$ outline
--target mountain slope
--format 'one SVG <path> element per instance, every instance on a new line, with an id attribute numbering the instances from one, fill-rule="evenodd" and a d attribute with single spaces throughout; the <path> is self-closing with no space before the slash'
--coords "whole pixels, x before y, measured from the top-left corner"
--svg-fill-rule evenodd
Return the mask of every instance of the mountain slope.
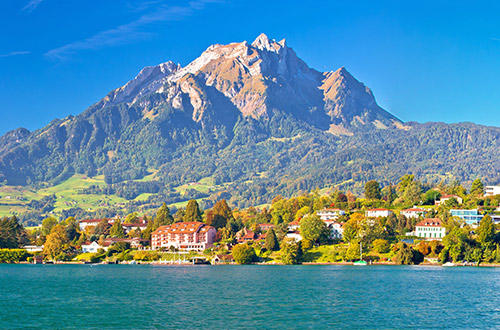
<path id="1" fill-rule="evenodd" d="M 79 115 L 56 120 L 34 133 L 20 128 L 0 138 L 0 179 L 11 185 L 53 185 L 78 173 L 90 176 L 103 175 L 108 184 L 140 179 L 155 169 L 155 183 L 151 186 L 141 185 L 142 192 L 157 192 L 159 186 L 172 187 L 209 177 L 216 185 L 224 184 L 233 204 L 245 205 L 258 197 L 262 203 L 277 193 L 290 194 L 302 189 L 332 185 L 351 187 L 371 179 L 394 181 L 408 170 L 430 179 L 445 179 L 453 176 L 463 180 L 494 175 L 500 168 L 483 155 L 498 157 L 499 129 L 467 124 L 458 125 L 403 123 L 396 117 L 378 106 L 371 90 L 358 81 L 344 67 L 332 72 L 322 73 L 308 67 L 282 39 L 279 43 L 261 34 L 252 44 L 246 42 L 211 46 L 185 68 L 170 62 L 145 68 L 132 80 L 122 87 L 116 89 Z M 122 185 L 139 186 L 132 181 Z"/>

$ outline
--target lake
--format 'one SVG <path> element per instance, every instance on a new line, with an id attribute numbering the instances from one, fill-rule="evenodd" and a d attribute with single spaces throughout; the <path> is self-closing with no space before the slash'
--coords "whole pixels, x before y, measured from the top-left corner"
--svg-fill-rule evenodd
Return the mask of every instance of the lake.
<path id="1" fill-rule="evenodd" d="M 453 268 L 410 266 L 187 266 L 117 265 L 4 265 L 0 266 L 0 329 L 318 329 L 500 329 L 500 269 L 490 268 L 457 267 Z"/>

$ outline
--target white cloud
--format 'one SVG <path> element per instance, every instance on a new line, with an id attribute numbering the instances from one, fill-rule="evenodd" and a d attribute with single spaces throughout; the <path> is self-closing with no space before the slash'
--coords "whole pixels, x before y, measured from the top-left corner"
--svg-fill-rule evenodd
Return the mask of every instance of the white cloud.
<path id="1" fill-rule="evenodd" d="M 16 52 L 12 52 L 7 54 L 0 54 L 0 57 L 9 57 L 19 55 L 24 55 L 32 53 L 28 51 L 14 51 Z"/>
<path id="2" fill-rule="evenodd" d="M 30 0 L 28 3 L 21 11 L 26 11 L 30 12 L 37 8 L 38 6 L 43 0 Z"/>
<path id="3" fill-rule="evenodd" d="M 172 6 L 159 5 L 156 11 L 146 14 L 131 22 L 114 28 L 102 31 L 88 38 L 70 43 L 60 47 L 50 50 L 44 55 L 52 59 L 64 59 L 81 50 L 88 50 L 97 49 L 130 43 L 135 41 L 144 39 L 152 36 L 152 34 L 143 31 L 143 28 L 151 24 L 162 22 L 176 21 L 181 20 L 188 16 L 192 15 L 195 11 L 204 9 L 207 3 L 221 2 L 217 0 L 197 0 L 191 2 L 186 6 L 180 6 L 170 7 Z M 157 2 L 151 2 L 148 4 L 157 4 Z"/>

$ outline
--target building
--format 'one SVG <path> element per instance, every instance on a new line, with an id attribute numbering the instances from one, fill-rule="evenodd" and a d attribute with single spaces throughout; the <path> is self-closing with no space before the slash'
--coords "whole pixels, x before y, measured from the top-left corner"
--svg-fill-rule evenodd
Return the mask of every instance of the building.
<path id="1" fill-rule="evenodd" d="M 485 188 L 485 192 L 484 196 L 490 196 L 499 195 L 500 193 L 500 186 L 486 186 Z"/>
<path id="2" fill-rule="evenodd" d="M 334 239 L 342 239 L 344 230 L 343 228 L 343 224 L 336 222 L 335 222 L 331 224 L 327 227 L 331 230 L 331 237 Z"/>
<path id="3" fill-rule="evenodd" d="M 31 245 L 27 245 L 22 248 L 26 250 L 26 251 L 31 253 L 38 252 L 42 252 L 43 250 L 43 245 L 41 246 Z"/>
<path id="4" fill-rule="evenodd" d="M 146 229 L 147 225 L 147 223 L 123 223 L 122 226 L 124 230 L 125 233 L 127 234 L 134 230 L 139 229 L 142 231 L 143 231 Z"/>
<path id="5" fill-rule="evenodd" d="M 259 239 L 259 235 L 256 233 L 250 230 L 246 230 L 248 231 L 238 239 L 238 243 L 243 243 L 251 241 L 258 240 Z"/>
<path id="6" fill-rule="evenodd" d="M 345 211 L 340 209 L 323 209 L 316 212 L 316 213 L 323 221 L 328 220 L 337 220 L 340 216 L 345 215 Z"/>
<path id="7" fill-rule="evenodd" d="M 87 244 L 82 244 L 81 249 L 82 247 L 82 252 L 87 253 L 95 253 L 100 249 L 108 250 L 107 249 L 107 247 L 102 246 L 95 241 L 91 243 L 87 242 L 85 243 Z"/>
<path id="8" fill-rule="evenodd" d="M 435 205 L 439 205 L 443 203 L 444 203 L 452 198 L 456 199 L 459 205 L 463 203 L 463 198 L 457 195 L 444 195 L 442 196 L 441 196 L 440 200 L 436 201 L 435 204 Z"/>
<path id="9" fill-rule="evenodd" d="M 296 231 L 300 229 L 300 226 L 299 221 L 295 220 L 291 222 L 288 225 L 288 231 L 292 231 L 290 232 Z"/>
<path id="10" fill-rule="evenodd" d="M 470 210 L 460 209 L 452 209 L 450 211 L 452 215 L 458 217 L 463 220 L 468 224 L 473 226 L 477 226 L 484 216 L 484 215 L 479 214 L 479 213 L 477 209 Z"/>
<path id="11" fill-rule="evenodd" d="M 271 224 L 259 224 L 259 226 L 262 232 L 263 231 L 267 231 L 272 228 L 274 229 L 275 227 L 275 225 Z"/>
<path id="12" fill-rule="evenodd" d="M 180 250 L 193 250 L 200 251 L 214 246 L 213 245 L 216 233 L 216 229 L 201 222 L 180 222 L 165 226 L 161 226 L 151 234 L 151 244 L 153 249 L 166 248 L 173 247 Z"/>
<path id="13" fill-rule="evenodd" d="M 83 220 L 79 221 L 79 227 L 80 231 L 86 231 L 84 230 L 88 227 L 95 227 L 104 219 L 86 219 L 88 220 Z M 112 223 L 109 221 L 108 219 L 108 223 Z"/>
<path id="14" fill-rule="evenodd" d="M 415 227 L 414 236 L 428 239 L 441 240 L 446 234 L 446 230 L 442 224 L 441 220 L 437 218 L 427 218 L 418 223 Z"/>
<path id="15" fill-rule="evenodd" d="M 378 209 L 374 209 L 366 210 L 365 215 L 366 217 L 371 218 L 383 217 L 387 217 L 393 212 L 389 210 L 381 208 L 376 208 Z"/>
<path id="16" fill-rule="evenodd" d="M 406 217 L 407 218 L 417 218 L 424 215 L 426 211 L 427 210 L 419 208 L 413 207 L 415 208 L 411 208 L 403 210 L 400 213 Z"/>

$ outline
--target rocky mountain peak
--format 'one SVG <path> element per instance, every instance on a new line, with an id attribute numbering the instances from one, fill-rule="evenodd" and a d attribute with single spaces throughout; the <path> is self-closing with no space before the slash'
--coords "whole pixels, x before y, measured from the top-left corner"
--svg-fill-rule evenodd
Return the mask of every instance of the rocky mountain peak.
<path id="1" fill-rule="evenodd" d="M 267 51 L 276 53 L 280 54 L 282 50 L 287 48 L 285 39 L 279 42 L 277 42 L 273 39 L 269 39 L 266 34 L 262 33 L 255 40 L 251 45 L 256 48 L 263 51 Z"/>

